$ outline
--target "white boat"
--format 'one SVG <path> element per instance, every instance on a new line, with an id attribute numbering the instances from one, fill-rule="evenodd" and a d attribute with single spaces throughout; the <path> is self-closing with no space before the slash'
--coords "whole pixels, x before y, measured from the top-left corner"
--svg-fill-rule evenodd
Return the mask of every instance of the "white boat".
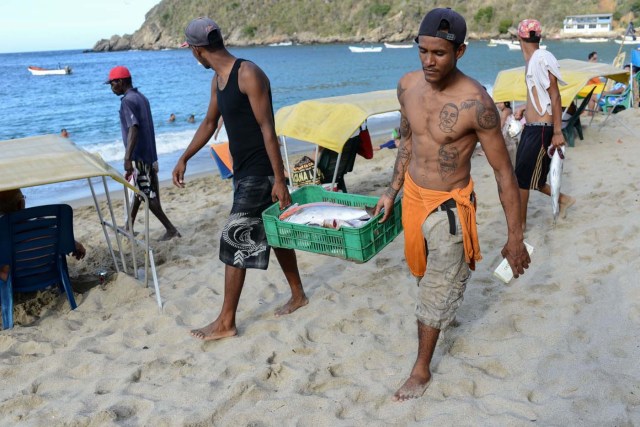
<path id="1" fill-rule="evenodd" d="M 640 44 L 640 37 L 637 37 L 636 40 L 633 40 L 633 38 L 629 36 L 627 36 L 622 40 L 617 39 L 616 38 L 615 43 L 620 44 L 624 43 L 626 45 L 635 45 Z"/>
<path id="2" fill-rule="evenodd" d="M 377 53 L 382 51 L 382 46 L 374 47 L 365 47 L 349 46 L 349 50 L 354 53 Z"/>
<path id="3" fill-rule="evenodd" d="M 405 48 L 409 48 L 413 47 L 413 44 L 396 44 L 386 43 L 385 41 L 384 46 L 387 48 L 392 49 Z"/>
<path id="4" fill-rule="evenodd" d="M 269 44 L 269 46 L 275 47 L 284 46 L 291 46 L 293 42 L 289 41 L 288 42 L 284 42 L 274 43 Z"/>
<path id="5" fill-rule="evenodd" d="M 601 43 L 606 42 L 610 39 L 604 38 L 578 38 L 578 41 L 581 43 Z"/>
<path id="6" fill-rule="evenodd" d="M 489 44 L 499 45 L 502 44 L 507 45 L 514 42 L 504 39 L 490 39 Z"/>
<path id="7" fill-rule="evenodd" d="M 62 75 L 71 74 L 72 70 L 68 65 L 63 68 L 53 69 L 47 69 L 39 67 L 33 66 L 28 66 L 28 70 L 30 71 L 32 75 Z"/>
<path id="8" fill-rule="evenodd" d="M 519 51 L 521 50 L 521 46 L 520 43 L 514 42 L 515 43 L 511 43 L 507 44 L 509 50 L 515 50 Z M 547 49 L 547 46 L 545 45 L 540 44 L 539 47 L 540 49 L 545 50 Z"/>

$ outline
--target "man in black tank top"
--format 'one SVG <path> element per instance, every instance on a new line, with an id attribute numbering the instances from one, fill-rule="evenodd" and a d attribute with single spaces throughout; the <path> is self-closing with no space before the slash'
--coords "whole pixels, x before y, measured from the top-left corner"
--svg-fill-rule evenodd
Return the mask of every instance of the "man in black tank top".
<path id="1" fill-rule="evenodd" d="M 182 45 L 191 49 L 194 56 L 204 67 L 215 71 L 211 87 L 211 97 L 206 115 L 189 145 L 178 161 L 173 172 L 173 184 L 183 189 L 187 161 L 206 145 L 216 130 L 219 117 L 223 118 L 229 138 L 229 146 L 233 162 L 234 184 L 234 199 L 230 216 L 224 227 L 220 241 L 220 258 L 225 264 L 225 286 L 223 306 L 219 315 L 213 322 L 202 328 L 190 331 L 194 337 L 204 340 L 214 340 L 237 335 L 235 316 L 246 273 L 247 268 L 267 269 L 270 250 L 263 227 L 261 213 L 272 203 L 278 200 L 281 210 L 292 202 L 285 182 L 283 162 L 276 134 L 269 79 L 259 67 L 251 62 L 236 58 L 225 48 L 219 26 L 209 18 L 197 18 L 190 22 L 185 31 L 187 41 Z M 299 274 L 295 252 L 289 249 L 273 248 L 279 263 L 284 272 L 292 293 L 291 299 L 275 312 L 276 316 L 290 313 L 308 303 Z"/>

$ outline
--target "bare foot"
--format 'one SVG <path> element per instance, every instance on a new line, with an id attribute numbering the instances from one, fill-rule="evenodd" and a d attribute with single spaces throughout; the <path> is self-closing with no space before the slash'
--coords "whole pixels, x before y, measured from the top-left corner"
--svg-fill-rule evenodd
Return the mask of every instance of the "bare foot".
<path id="1" fill-rule="evenodd" d="M 308 300 L 306 296 L 301 299 L 297 300 L 291 299 L 285 304 L 279 308 L 274 313 L 276 317 L 289 314 L 304 306 L 308 304 Z"/>
<path id="2" fill-rule="evenodd" d="M 225 329 L 220 325 L 218 319 L 210 324 L 202 328 L 191 330 L 190 333 L 193 337 L 206 341 L 217 340 L 238 335 L 237 334 L 237 330 L 235 326 L 229 329 Z"/>
<path id="3" fill-rule="evenodd" d="M 565 195 L 560 202 L 559 211 L 559 217 L 564 218 L 562 219 L 566 218 L 566 212 L 568 208 L 575 204 L 576 200 L 576 199 L 570 196 Z"/>
<path id="4" fill-rule="evenodd" d="M 431 375 L 427 381 L 421 377 L 415 376 L 410 376 L 400 388 L 396 392 L 393 397 L 393 401 L 404 401 L 421 397 L 430 385 L 432 381 Z"/>
<path id="5" fill-rule="evenodd" d="M 180 233 L 179 233 L 177 229 L 173 229 L 175 230 L 165 232 L 165 235 L 160 238 L 159 241 L 166 241 L 170 240 L 175 237 L 182 237 Z"/>

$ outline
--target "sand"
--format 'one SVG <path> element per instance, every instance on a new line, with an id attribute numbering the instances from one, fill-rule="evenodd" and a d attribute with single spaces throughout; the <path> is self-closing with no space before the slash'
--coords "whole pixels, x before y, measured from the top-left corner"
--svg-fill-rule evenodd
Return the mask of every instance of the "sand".
<path id="1" fill-rule="evenodd" d="M 112 269 L 93 207 L 75 207 L 75 235 L 88 249 L 87 258 L 69 264 L 79 306 L 71 312 L 65 297 L 46 292 L 24 298 L 16 307 L 16 328 L 0 332 L 0 425 L 94 426 L 117 425 L 385 426 L 390 425 L 557 425 L 622 426 L 640 424 L 640 280 L 640 224 L 638 220 L 640 193 L 640 114 L 638 110 L 620 113 L 600 128 L 598 120 L 585 130 L 585 140 L 568 149 L 562 189 L 578 201 L 554 227 L 549 198 L 536 192 L 531 195 L 526 240 L 536 248 L 526 274 L 506 285 L 491 277 L 506 237 L 506 226 L 491 169 L 482 155 L 473 157 L 472 173 L 477 185 L 479 234 L 484 258 L 471 278 L 455 326 L 443 332 L 432 362 L 433 383 L 422 398 L 401 403 L 391 401 L 392 394 L 404 382 L 415 359 L 417 344 L 413 296 L 416 286 L 404 263 L 402 234 L 368 263 L 360 264 L 298 251 L 298 260 L 310 304 L 291 315 L 277 318 L 272 313 L 289 298 L 288 287 L 275 260 L 266 272 L 249 271 L 237 316 L 239 337 L 203 344 L 187 332 L 210 322 L 221 308 L 224 269 L 217 256 L 219 233 L 231 204 L 231 182 L 219 179 L 213 165 L 211 175 L 188 180 L 187 189 L 163 188 L 162 199 L 166 212 L 184 237 L 166 243 L 156 241 L 164 233 L 161 224 L 152 216 L 151 235 L 165 308 L 160 313 L 153 292 L 125 274 L 110 275 L 106 283 L 98 285 L 97 269 Z M 346 175 L 347 187 L 356 194 L 380 195 L 390 179 L 396 152 L 383 149 L 370 161 L 358 159 L 353 173 Z"/>

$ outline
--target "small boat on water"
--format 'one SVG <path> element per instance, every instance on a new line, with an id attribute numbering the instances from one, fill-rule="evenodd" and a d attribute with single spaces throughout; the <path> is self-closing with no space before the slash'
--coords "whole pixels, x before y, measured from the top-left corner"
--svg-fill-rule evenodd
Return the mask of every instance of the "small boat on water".
<path id="1" fill-rule="evenodd" d="M 635 45 L 640 44 L 640 37 L 636 37 L 635 41 L 634 38 L 630 36 L 625 36 L 623 40 L 619 39 L 617 39 L 616 38 L 615 43 L 620 44 L 625 43 L 623 44 L 630 45 Z"/>
<path id="2" fill-rule="evenodd" d="M 519 51 L 521 50 L 521 46 L 520 43 L 514 42 L 515 43 L 511 43 L 507 44 L 509 50 L 515 50 Z M 547 46 L 545 45 L 540 44 L 539 47 L 540 49 L 545 50 L 547 49 Z"/>
<path id="3" fill-rule="evenodd" d="M 267 46 L 269 46 L 274 47 L 289 46 L 293 45 L 292 44 L 291 40 L 286 42 L 272 43 Z"/>
<path id="4" fill-rule="evenodd" d="M 354 53 L 377 53 L 382 51 L 382 46 L 372 47 L 367 47 L 349 46 L 349 50 Z"/>
<path id="5" fill-rule="evenodd" d="M 601 43 L 606 42 L 610 39 L 604 38 L 578 38 L 578 41 L 581 43 Z"/>
<path id="6" fill-rule="evenodd" d="M 385 42 L 384 44 L 385 48 L 393 49 L 404 48 L 409 48 L 413 47 L 413 44 L 393 44 Z"/>
<path id="7" fill-rule="evenodd" d="M 46 69 L 41 67 L 33 66 L 28 66 L 28 70 L 30 71 L 32 75 L 62 75 L 71 74 L 72 70 L 70 66 L 60 67 L 57 69 Z"/>

